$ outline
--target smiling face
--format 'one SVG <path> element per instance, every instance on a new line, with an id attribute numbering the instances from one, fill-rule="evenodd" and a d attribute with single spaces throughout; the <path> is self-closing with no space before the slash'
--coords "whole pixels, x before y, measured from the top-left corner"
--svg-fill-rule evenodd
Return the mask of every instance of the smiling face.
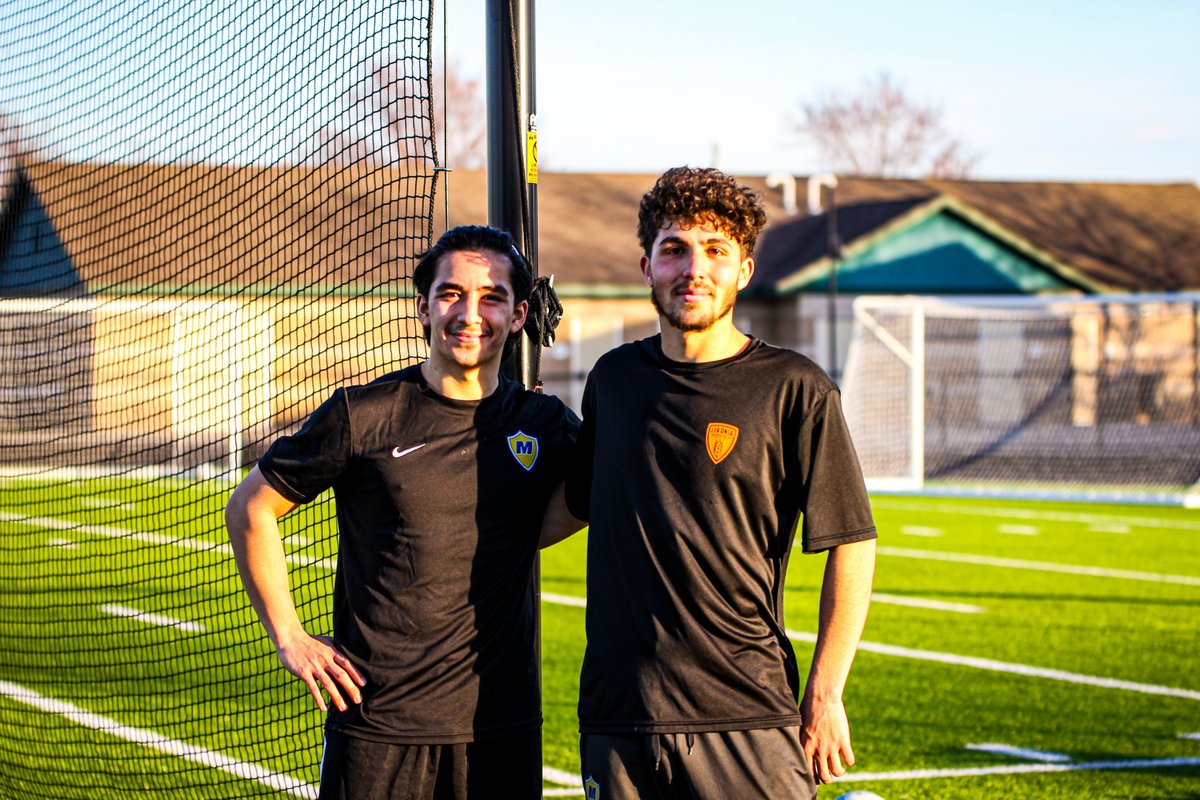
<path id="1" fill-rule="evenodd" d="M 674 328 L 685 333 L 708 331 L 718 324 L 732 324 L 730 317 L 737 292 L 747 285 L 753 272 L 753 259 L 743 256 L 740 244 L 708 221 L 698 220 L 688 228 L 675 221 L 660 229 L 648 253 L 641 258 L 641 267 L 646 283 L 651 287 L 651 299 L 662 320 Z"/>
<path id="2" fill-rule="evenodd" d="M 429 363 L 440 373 L 468 379 L 486 368 L 491 376 L 498 372 L 506 337 L 522 329 L 527 309 L 527 302 L 515 302 L 508 257 L 488 250 L 457 250 L 440 256 L 428 293 L 417 297 L 417 316 L 429 333 Z"/>

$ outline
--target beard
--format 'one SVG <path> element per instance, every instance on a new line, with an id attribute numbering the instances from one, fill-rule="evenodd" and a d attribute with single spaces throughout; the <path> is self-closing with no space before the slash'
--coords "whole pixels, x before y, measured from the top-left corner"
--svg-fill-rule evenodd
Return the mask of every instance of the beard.
<path id="1" fill-rule="evenodd" d="M 674 328 L 682 332 L 697 332 L 709 329 L 716 323 L 730 314 L 734 305 L 735 293 L 731 292 L 724 296 L 717 293 L 709 295 L 712 299 L 711 303 L 697 304 L 689 304 L 674 295 L 674 288 L 667 290 L 665 300 L 661 297 L 658 286 L 651 286 L 651 301 L 658 314 Z M 669 305 L 674 300 L 674 306 Z"/>

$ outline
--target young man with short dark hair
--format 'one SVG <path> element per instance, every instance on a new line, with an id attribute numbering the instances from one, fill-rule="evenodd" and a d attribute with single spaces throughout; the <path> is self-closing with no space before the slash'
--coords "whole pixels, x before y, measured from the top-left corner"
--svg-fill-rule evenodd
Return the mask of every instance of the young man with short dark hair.
<path id="1" fill-rule="evenodd" d="M 842 695 L 867 612 L 873 572 L 876 533 L 859 465 L 840 409 L 839 390 L 817 365 L 798 353 L 777 348 L 737 330 L 731 318 L 736 296 L 754 274 L 753 247 L 766 218 L 759 197 L 718 170 L 681 167 L 667 171 L 642 201 L 639 214 L 641 269 L 660 319 L 660 335 L 616 348 L 598 361 L 585 386 L 577 472 L 568 483 L 573 513 L 589 520 L 587 638 L 579 701 L 582 772 L 589 798 L 816 797 L 816 781 L 830 781 L 854 761 Z M 828 552 L 815 654 L 805 687 L 783 621 L 784 575 L 800 519 L 803 552 Z"/>
<path id="2" fill-rule="evenodd" d="M 321 800 L 540 798 L 540 700 L 535 656 L 534 557 L 542 534 L 550 541 L 579 526 L 560 514 L 545 515 L 571 454 L 579 420 L 558 399 L 528 391 L 499 372 L 505 348 L 521 334 L 533 277 L 506 232 L 464 225 L 447 231 L 415 267 L 416 307 L 430 346 L 426 361 L 360 386 L 338 388 L 297 433 L 277 439 L 228 501 L 226 520 L 244 586 L 285 667 L 306 684 L 317 705 L 328 712 L 320 791 Z M 336 495 L 340 545 L 333 594 L 333 636 L 312 636 L 303 629 L 291 597 L 277 519 L 331 487 Z"/>

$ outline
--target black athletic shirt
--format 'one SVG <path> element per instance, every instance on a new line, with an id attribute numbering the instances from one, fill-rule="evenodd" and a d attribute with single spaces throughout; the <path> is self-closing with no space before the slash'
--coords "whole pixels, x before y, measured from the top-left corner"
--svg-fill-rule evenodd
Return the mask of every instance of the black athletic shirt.
<path id="1" fill-rule="evenodd" d="M 326 725 L 363 739 L 400 744 L 463 742 L 537 728 L 541 721 L 535 652 L 533 564 L 545 505 L 565 472 L 579 424 L 574 414 L 556 398 L 534 393 L 503 377 L 496 391 L 481 401 L 456 401 L 438 395 L 425 383 L 417 366 L 360 386 L 336 390 L 294 435 L 277 440 L 259 462 L 260 471 L 273 487 L 293 502 L 309 502 L 330 486 L 335 492 L 340 541 L 333 599 L 333 636 L 368 680 L 361 704 L 341 713 L 332 706 Z"/>
<path id="2" fill-rule="evenodd" d="M 699 364 L 673 362 L 663 355 L 659 336 L 619 347 L 599 359 L 586 384 L 576 472 L 568 485 L 573 513 L 589 520 L 587 642 L 578 708 L 583 733 L 693 732 L 799 725 L 800 674 L 783 620 L 784 576 L 801 515 L 803 550 L 813 552 L 876 536 L 859 464 L 842 416 L 837 388 L 819 367 L 802 355 L 753 340 L 735 358 Z"/>

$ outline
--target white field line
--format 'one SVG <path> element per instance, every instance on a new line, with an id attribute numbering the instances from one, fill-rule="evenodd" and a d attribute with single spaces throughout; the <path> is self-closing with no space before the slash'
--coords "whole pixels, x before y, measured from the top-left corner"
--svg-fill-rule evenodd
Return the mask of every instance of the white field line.
<path id="1" fill-rule="evenodd" d="M 1200 691 L 1093 676 L 1011 662 L 910 648 L 873 642 L 864 641 L 859 644 L 859 651 L 957 666 L 964 666 L 984 670 L 1110 689 L 1115 689 L 1147 694 L 1174 697 L 1200 702 Z M 812 644 L 816 642 L 816 634 L 794 631 L 789 629 L 785 632 L 791 639 Z"/>
<path id="2" fill-rule="evenodd" d="M 546 766 L 543 766 L 542 772 L 544 781 L 564 786 L 573 787 L 582 787 L 583 785 L 581 778 L 578 774 Z"/>
<path id="3" fill-rule="evenodd" d="M 1099 677 L 1015 663 L 863 641 L 858 646 L 859 651 L 965 667 L 1085 685 L 1200 701 L 1200 691 Z M 542 597 L 546 602 L 577 606 L 587 606 L 583 598 L 543 593 Z M 815 634 L 786 629 L 785 633 L 791 639 L 815 645 L 817 638 Z"/>
<path id="4" fill-rule="evenodd" d="M 542 592 L 541 596 L 544 601 L 556 604 L 585 608 L 587 599 L 579 597 L 546 592 Z"/>
<path id="5" fill-rule="evenodd" d="M 1123 534 L 1129 534 L 1131 530 L 1130 526 L 1123 524 L 1091 524 L 1088 531 L 1100 533 Z"/>
<path id="6" fill-rule="evenodd" d="M 981 614 L 987 612 L 984 607 L 974 605 L 895 595 L 875 592 L 871 596 L 871 602 L 948 612 L 970 614 Z"/>
<path id="7" fill-rule="evenodd" d="M 187 632 L 193 632 L 202 633 L 206 630 L 203 624 L 181 620 L 167 616 L 143 611 L 129 607 L 115 604 L 106 604 L 99 607 L 99 611 L 111 615 L 131 619 L 148 624 L 163 627 L 172 627 Z"/>
<path id="8" fill-rule="evenodd" d="M 167 737 L 152 731 L 124 725 L 113 719 L 89 712 L 70 703 L 46 697 L 19 685 L 0 681 L 0 694 L 37 709 L 62 716 L 77 724 L 157 751 L 189 760 L 207 767 L 218 769 L 238 777 L 254 781 L 270 788 L 304 798 L 316 798 L 318 788 L 289 775 L 273 772 L 260 765 L 240 761 L 222 753 Z"/>
<path id="9" fill-rule="evenodd" d="M 1058 764 L 1041 763 L 969 768 L 913 770 L 906 771 L 850 773 L 837 781 L 844 783 L 871 782 L 901 780 L 916 780 L 997 775 L 1050 773 L 1064 772 L 1112 770 L 1153 769 L 1200 766 L 1200 758 L 1169 758 L 1165 759 L 1143 759 L 1123 761 L 1105 761 Z"/>
<path id="10" fill-rule="evenodd" d="M 1200 577 L 1154 573 L 1137 571 L 1016 559 L 885 546 L 878 546 L 878 554 L 887 556 L 951 562 L 1029 570 L 1162 583 L 1173 583 L 1192 586 L 1200 586 Z"/>
<path id="11" fill-rule="evenodd" d="M 1000 524 L 997 528 L 998 532 L 1002 534 L 1032 536 L 1039 535 L 1040 531 L 1039 527 L 1028 525 L 1006 524 Z"/>
<path id="12" fill-rule="evenodd" d="M 904 535 L 915 536 L 930 538 L 941 538 L 944 534 L 943 529 L 924 526 L 908 525 L 904 525 L 900 527 L 899 532 Z"/>
<path id="13" fill-rule="evenodd" d="M 1200 741 L 1200 732 L 1194 732 L 1190 733 L 1182 733 L 1178 734 L 1178 738 L 1187 740 L 1191 740 Z"/>
<path id="14" fill-rule="evenodd" d="M 85 524 L 63 519 L 43 517 L 29 517 L 0 511 L 0 522 L 4 522 L 54 530 L 93 535 L 108 538 L 125 540 L 166 547 L 170 546 L 231 556 L 234 552 L 228 543 L 208 541 L 126 529 L 105 525 Z M 336 558 L 319 559 L 288 555 L 287 562 L 294 566 L 313 566 L 332 570 L 336 568 Z"/>
<path id="15" fill-rule="evenodd" d="M 999 755 L 1004 755 L 1029 761 L 1049 763 L 1067 763 L 1073 760 L 1070 755 L 1028 748 L 1023 748 L 1001 743 L 966 744 L 965 749 Z"/>
<path id="16" fill-rule="evenodd" d="M 1016 520 L 1049 521 L 1101 525 L 1122 525 L 1137 527 L 1200 531 L 1200 521 L 1167 519 L 1137 516 L 1110 515 L 1021 508 L 1017 507 L 993 507 L 928 503 L 909 503 L 893 499 L 873 498 L 872 507 L 904 511 L 1002 517 Z"/>

